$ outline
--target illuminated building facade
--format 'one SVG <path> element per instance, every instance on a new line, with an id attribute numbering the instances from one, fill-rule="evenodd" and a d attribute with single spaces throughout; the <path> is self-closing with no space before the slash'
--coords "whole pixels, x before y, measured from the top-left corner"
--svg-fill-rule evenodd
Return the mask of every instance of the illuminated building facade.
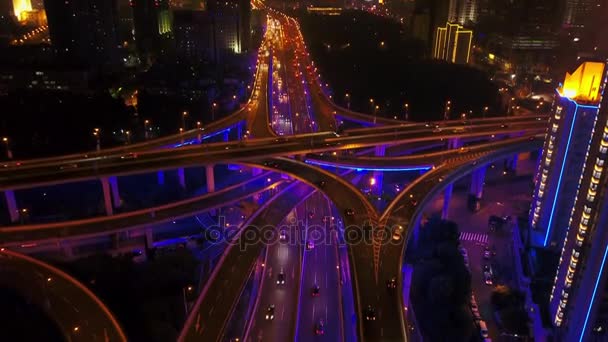
<path id="1" fill-rule="evenodd" d="M 176 44 L 176 52 L 178 57 L 184 59 L 191 61 L 212 61 L 214 57 L 213 42 L 212 18 L 207 11 L 187 10 L 176 10 L 174 13 L 174 32 Z"/>
<path id="2" fill-rule="evenodd" d="M 590 341 L 591 336 L 602 332 L 607 328 L 608 306 L 605 301 L 606 275 L 604 268 L 608 252 L 608 199 L 605 192 L 608 176 L 605 171 L 608 149 L 608 112 L 605 108 L 608 104 L 603 96 L 606 83 L 606 64 L 602 62 L 585 62 L 571 74 L 567 74 L 556 101 L 554 112 L 549 121 L 549 125 L 537 174 L 535 178 L 535 191 L 532 203 L 530 222 L 538 245 L 561 247 L 561 254 L 550 298 L 549 310 L 559 341 Z"/>
<path id="3" fill-rule="evenodd" d="M 469 61 L 473 31 L 465 29 L 459 24 L 447 23 L 445 27 L 437 27 L 432 52 L 433 58 L 447 61 L 452 63 L 463 64 L 467 64 Z"/>
<path id="4" fill-rule="evenodd" d="M 173 19 L 168 0 L 131 0 L 130 2 L 133 9 L 133 17 L 136 45 L 139 53 L 145 56 L 156 56 L 165 54 L 168 49 L 167 47 L 172 40 L 172 35 Z"/>
<path id="5" fill-rule="evenodd" d="M 464 25 L 469 23 L 473 23 L 477 22 L 478 12 L 479 7 L 478 0 L 450 0 L 449 3 L 448 17 L 448 21 L 458 23 Z"/>
<path id="6" fill-rule="evenodd" d="M 585 27 L 585 25 L 589 23 L 589 19 L 595 11 L 597 11 L 600 6 L 602 2 L 601 0 L 565 0 L 564 17 L 563 15 L 562 26 L 565 28 L 577 28 L 581 29 Z"/>
<path id="7" fill-rule="evenodd" d="M 24 21 L 26 12 L 32 11 L 32 7 L 31 2 L 30 0 L 12 0 L 13 4 L 13 12 L 15 16 L 16 17 L 17 17 L 19 21 Z"/>

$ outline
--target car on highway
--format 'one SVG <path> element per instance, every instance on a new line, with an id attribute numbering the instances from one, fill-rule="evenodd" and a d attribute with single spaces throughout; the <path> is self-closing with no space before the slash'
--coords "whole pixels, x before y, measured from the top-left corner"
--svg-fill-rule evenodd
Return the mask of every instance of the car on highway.
<path id="1" fill-rule="evenodd" d="M 355 215 L 355 213 L 353 209 L 351 208 L 345 210 L 345 215 L 351 217 Z"/>
<path id="2" fill-rule="evenodd" d="M 478 322 L 478 324 L 480 329 L 480 333 L 482 337 L 484 339 L 489 337 L 487 325 L 485 321 L 482 320 Z"/>
<path id="3" fill-rule="evenodd" d="M 387 288 L 389 289 L 393 289 L 397 288 L 397 279 L 396 277 L 392 277 L 391 279 L 387 281 Z"/>
<path id="4" fill-rule="evenodd" d="M 324 334 L 325 324 L 323 320 L 322 319 L 318 321 L 318 322 L 315 326 L 315 334 L 318 335 L 322 335 Z"/>
<path id="5" fill-rule="evenodd" d="M 492 276 L 489 272 L 484 272 L 483 277 L 484 275 L 484 281 L 486 285 L 493 285 Z"/>
<path id="6" fill-rule="evenodd" d="M 60 166 L 60 168 L 58 169 L 63 170 L 70 169 L 74 169 L 78 168 L 78 164 L 74 164 L 76 163 L 72 164 L 67 164 Z"/>
<path id="7" fill-rule="evenodd" d="M 123 155 L 119 158 L 122 160 L 132 160 L 137 158 L 139 156 L 135 153 L 130 153 Z"/>
<path id="8" fill-rule="evenodd" d="M 316 214 L 312 211 L 311 210 L 308 214 L 309 219 L 312 219 L 315 215 Z"/>
<path id="9" fill-rule="evenodd" d="M 280 285 L 284 285 L 285 283 L 285 275 L 283 270 L 281 270 L 277 277 L 277 284 Z"/>
<path id="10" fill-rule="evenodd" d="M 320 290 L 319 286 L 315 284 L 312 289 L 311 293 L 313 297 L 318 297 L 320 294 Z"/>
<path id="11" fill-rule="evenodd" d="M 393 233 L 392 237 L 393 241 L 397 241 L 401 240 L 401 235 L 400 231 L 396 230 Z"/>
<path id="12" fill-rule="evenodd" d="M 483 253 L 483 258 L 486 259 L 490 259 L 491 255 L 491 252 L 489 248 L 487 247 L 485 247 Z"/>
<path id="13" fill-rule="evenodd" d="M 314 243 L 312 241 L 308 241 L 306 245 L 306 250 L 310 251 L 310 250 L 314 249 Z"/>
<path id="14" fill-rule="evenodd" d="M 283 230 L 282 230 L 279 235 L 280 242 L 281 241 L 285 241 L 286 239 L 286 232 Z"/>
<path id="15" fill-rule="evenodd" d="M 374 308 L 370 305 L 369 304 L 365 310 L 364 315 L 364 316 L 367 321 L 375 321 L 376 319 L 376 313 Z"/>
<path id="16" fill-rule="evenodd" d="M 275 306 L 271 304 L 270 306 L 269 304 L 266 310 L 265 319 L 268 320 L 273 320 L 274 318 Z"/>

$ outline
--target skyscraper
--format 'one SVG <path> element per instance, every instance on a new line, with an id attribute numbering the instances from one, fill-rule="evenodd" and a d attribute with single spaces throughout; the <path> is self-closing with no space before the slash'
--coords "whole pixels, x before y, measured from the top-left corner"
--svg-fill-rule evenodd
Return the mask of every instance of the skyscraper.
<path id="1" fill-rule="evenodd" d="M 461 25 L 457 24 L 447 23 L 445 27 L 437 27 L 435 35 L 433 50 L 432 52 L 433 58 L 447 61 L 452 63 L 465 64 L 469 61 L 472 37 L 473 31 L 464 29 Z"/>
<path id="2" fill-rule="evenodd" d="M 477 19 L 479 7 L 478 0 L 449 0 L 448 21 L 456 23 L 463 25 L 470 23 L 475 23 Z"/>
<path id="3" fill-rule="evenodd" d="M 118 20 L 116 0 L 80 0 L 76 1 L 54 0 L 44 0 L 52 46 L 58 55 L 65 60 L 73 63 L 94 65 L 101 64 L 115 64 L 118 60 L 118 50 L 117 27 Z"/>
<path id="4" fill-rule="evenodd" d="M 589 19 L 601 4 L 602 0 L 565 0 L 563 17 L 562 22 L 563 27 L 566 28 L 582 29 L 589 23 Z"/>
<path id="5" fill-rule="evenodd" d="M 533 199 L 530 220 L 539 245 L 552 245 L 561 248 L 561 254 L 551 294 L 549 307 L 552 320 L 557 329 L 558 341 L 589 341 L 591 335 L 605 330 L 608 317 L 608 305 L 605 301 L 606 275 L 604 267 L 608 253 L 608 199 L 606 191 L 608 176 L 604 169 L 608 152 L 608 100 L 604 97 L 607 69 L 605 62 L 585 62 L 571 74 L 567 73 L 564 83 L 559 89 L 554 111 L 551 117 L 535 182 L 536 187 Z"/>
<path id="6" fill-rule="evenodd" d="M 152 56 L 157 56 L 165 54 L 172 39 L 172 35 L 173 19 L 168 0 L 131 0 L 131 6 L 133 9 L 133 13 L 136 45 L 139 53 L 147 57 Z"/>

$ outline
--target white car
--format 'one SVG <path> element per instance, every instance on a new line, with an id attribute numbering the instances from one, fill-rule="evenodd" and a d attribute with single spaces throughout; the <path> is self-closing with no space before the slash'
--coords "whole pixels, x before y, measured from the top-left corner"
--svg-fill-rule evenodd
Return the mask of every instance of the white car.
<path id="1" fill-rule="evenodd" d="M 281 231 L 279 237 L 281 241 L 285 241 L 286 239 L 286 233 L 285 231 Z"/>

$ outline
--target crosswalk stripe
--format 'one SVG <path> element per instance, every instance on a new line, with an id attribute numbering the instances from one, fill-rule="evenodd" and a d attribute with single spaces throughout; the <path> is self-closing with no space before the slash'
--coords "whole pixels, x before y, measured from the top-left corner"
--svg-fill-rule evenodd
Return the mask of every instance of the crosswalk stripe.
<path id="1" fill-rule="evenodd" d="M 459 236 L 459 240 L 464 241 L 476 241 L 482 243 L 487 243 L 488 241 L 488 234 L 478 233 L 464 232 L 460 232 Z"/>

